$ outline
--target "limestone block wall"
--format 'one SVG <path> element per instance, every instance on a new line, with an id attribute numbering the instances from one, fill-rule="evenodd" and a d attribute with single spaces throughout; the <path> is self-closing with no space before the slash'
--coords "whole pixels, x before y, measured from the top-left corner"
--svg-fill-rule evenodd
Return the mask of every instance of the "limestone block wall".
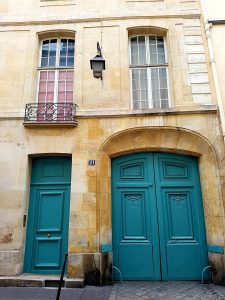
<path id="1" fill-rule="evenodd" d="M 96 18 L 100 16 L 120 14 L 141 14 L 150 15 L 161 14 L 161 15 L 178 13 L 185 14 L 199 14 L 199 4 L 198 0 L 137 0 L 139 1 L 131 0 L 116 0 L 112 1 L 108 0 L 95 0 L 91 1 L 85 0 L 28 0 L 21 1 L 11 0 L 2 0 L 2 4 L 0 10 L 0 14 L 4 16 L 20 19 L 21 18 L 28 18 L 32 20 L 37 19 L 41 19 L 45 16 L 52 18 L 56 18 L 60 16 L 72 16 L 85 18 L 92 17 Z"/>
<path id="2" fill-rule="evenodd" d="M 1 69 L 0 80 L 0 116 L 23 117 L 25 104 L 36 102 L 37 96 L 39 47 L 42 38 L 59 37 L 63 34 L 75 38 L 74 100 L 78 105 L 78 113 L 82 115 L 107 111 L 113 113 L 119 108 L 120 113 L 131 111 L 130 79 L 129 62 L 129 35 L 134 33 L 139 34 L 163 34 L 165 38 L 168 59 L 169 81 L 169 90 L 172 108 L 186 110 L 190 107 L 198 109 L 199 105 L 205 105 L 205 109 L 215 103 L 214 88 L 205 45 L 205 39 L 202 35 L 201 24 L 199 18 L 194 19 L 186 18 L 165 18 L 159 19 L 152 18 L 144 19 L 137 18 L 121 21 L 119 19 L 75 24 L 62 23 L 64 24 L 19 26 L 11 25 L 5 26 L 0 33 L 0 37 L 4 46 L 1 50 L 2 54 L 0 64 Z M 100 41 L 103 56 L 106 62 L 106 68 L 103 81 L 94 80 L 90 67 L 90 59 L 96 55 L 96 41 Z M 17 55 L 13 54 L 17 48 Z"/>
<path id="3" fill-rule="evenodd" d="M 26 226 L 23 228 L 23 216 L 28 214 L 30 173 L 33 155 L 57 155 L 72 154 L 72 169 L 69 236 L 69 260 L 68 277 L 84 277 L 93 267 L 93 261 L 102 274 L 107 274 L 107 267 L 111 261 L 110 257 L 106 257 L 100 253 L 100 244 L 105 243 L 111 243 L 112 228 L 111 221 L 111 157 L 139 151 L 162 151 L 192 155 L 199 157 L 200 176 L 202 189 L 206 231 L 208 243 L 224 246 L 224 197 L 222 187 L 224 185 L 222 173 L 224 168 L 224 150 L 216 110 L 205 113 L 187 113 L 177 114 L 171 113 L 164 115 L 155 114 L 143 116 L 127 116 L 83 117 L 78 119 L 79 124 L 77 128 L 24 128 L 22 120 L 8 121 L 1 121 L 1 148 L 1 173 L 5 175 L 1 181 L 1 189 L 0 193 L 1 203 L 0 217 L 2 221 L 0 231 L 0 275 L 7 275 L 20 274 L 23 269 L 24 252 L 26 237 Z M 224 273 L 224 256 L 219 254 L 210 256 L 220 276 L 220 281 Z M 88 159 L 96 159 L 95 167 L 88 166 Z"/>
<path id="4" fill-rule="evenodd" d="M 224 246 L 224 205 L 225 197 L 223 189 L 225 183 L 224 146 L 217 114 L 216 100 L 199 7 L 199 0 L 116 0 L 112 1 L 94 0 L 24 0 L 23 2 L 14 0 L 2 0 L 0 7 L 0 151 L 0 275 L 14 275 L 22 272 L 26 239 L 26 225 L 23 221 L 28 212 L 30 176 L 33 156 L 42 155 L 72 155 L 72 170 L 69 235 L 69 256 L 68 277 L 83 277 L 95 266 L 100 270 L 102 283 L 106 279 L 111 257 L 100 253 L 100 244 L 112 242 L 111 210 L 111 158 L 122 154 L 143 151 L 166 151 L 197 156 L 199 161 L 207 237 L 208 242 Z M 65 36 L 75 38 L 74 101 L 78 106 L 78 128 L 60 127 L 38 127 L 28 128 L 23 126 L 24 104 L 36 102 L 37 95 L 39 47 L 41 39 Z M 159 34 L 165 36 L 169 74 L 169 90 L 171 102 L 170 108 L 165 110 L 131 110 L 129 59 L 129 38 L 130 34 Z M 103 81 L 94 79 L 90 67 L 90 59 L 96 55 L 96 44 L 98 40 L 101 44 L 103 56 L 106 62 L 106 69 L 103 74 Z M 217 271 L 219 282 L 224 275 L 224 256 L 215 254 L 210 257 Z M 88 166 L 88 159 L 96 160 L 96 167 Z"/>

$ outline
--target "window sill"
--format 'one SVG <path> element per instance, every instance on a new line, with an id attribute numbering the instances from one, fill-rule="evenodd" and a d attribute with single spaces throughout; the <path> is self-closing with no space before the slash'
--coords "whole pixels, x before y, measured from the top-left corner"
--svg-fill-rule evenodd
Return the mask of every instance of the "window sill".
<path id="1" fill-rule="evenodd" d="M 98 117 L 114 117 L 135 116 L 141 116 L 168 115 L 178 115 L 191 114 L 195 114 L 216 113 L 217 111 L 217 106 L 215 105 L 194 105 L 192 106 L 188 106 L 172 107 L 165 109 L 152 109 L 136 110 L 132 109 L 128 110 L 110 109 L 88 110 L 77 110 L 76 115 L 77 118 Z"/>
<path id="2" fill-rule="evenodd" d="M 48 7 L 57 6 L 61 6 L 76 5 L 76 1 L 74 0 L 40 0 L 40 7 Z"/>
<path id="3" fill-rule="evenodd" d="M 32 121 L 34 122 L 25 122 L 23 123 L 24 127 L 32 128 L 39 127 L 49 127 L 47 128 L 54 127 L 76 127 L 78 125 L 77 121 L 73 122 L 57 122 L 53 123 L 52 121 L 52 123 L 48 122 L 36 122 Z"/>

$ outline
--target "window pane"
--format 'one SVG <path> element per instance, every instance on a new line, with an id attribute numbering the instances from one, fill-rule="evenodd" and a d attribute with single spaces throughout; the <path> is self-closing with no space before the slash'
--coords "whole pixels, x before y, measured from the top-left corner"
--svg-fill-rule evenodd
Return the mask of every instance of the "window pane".
<path id="1" fill-rule="evenodd" d="M 41 61 L 40 66 L 43 67 L 48 67 L 48 66 L 52 67 L 56 66 L 56 62 L 58 61 L 57 56 L 58 56 L 57 49 L 57 39 L 51 39 L 53 40 L 49 40 L 43 41 L 42 45 L 41 56 Z M 67 67 L 65 66 L 73 67 L 74 63 L 74 47 L 75 43 L 74 40 L 70 39 L 61 39 L 60 42 L 59 46 L 60 50 L 59 57 L 59 66 L 62 66 Z"/>
<path id="2" fill-rule="evenodd" d="M 168 100 L 162 100 L 161 103 L 161 108 L 168 108 L 169 106 Z"/>
<path id="3" fill-rule="evenodd" d="M 141 98 L 142 102 L 143 100 L 147 100 L 148 98 L 147 90 L 142 90 L 141 93 Z"/>
<path id="4" fill-rule="evenodd" d="M 47 101 L 46 102 L 50 103 L 54 101 L 54 93 L 47 93 Z"/>
<path id="5" fill-rule="evenodd" d="M 66 101 L 68 102 L 72 102 L 73 100 L 73 92 L 67 92 L 66 95 Z"/>
<path id="6" fill-rule="evenodd" d="M 46 41 L 48 42 L 44 44 L 43 42 L 42 51 L 42 57 L 48 57 L 49 45 L 49 41 Z"/>
<path id="7" fill-rule="evenodd" d="M 41 71 L 40 74 L 40 79 L 42 80 L 47 79 L 47 72 L 45 71 Z"/>
<path id="8" fill-rule="evenodd" d="M 40 78 L 38 96 L 38 102 L 45 103 L 49 103 L 54 101 L 54 95 L 55 75 L 55 71 L 41 71 L 40 74 Z"/>
<path id="9" fill-rule="evenodd" d="M 136 102 L 136 100 L 133 104 L 133 108 L 135 109 L 139 109 L 139 102 Z"/>
<path id="10" fill-rule="evenodd" d="M 139 91 L 133 91 L 133 100 L 135 104 L 139 99 Z"/>
<path id="11" fill-rule="evenodd" d="M 131 38 L 131 64 L 134 65 L 142 65 L 146 64 L 146 49 L 145 36 L 138 36 L 140 37 L 135 37 Z"/>
<path id="12" fill-rule="evenodd" d="M 59 81 L 58 84 L 58 91 L 60 92 L 64 92 L 65 90 L 65 82 L 63 81 Z"/>
<path id="13" fill-rule="evenodd" d="M 141 101 L 140 104 L 140 109 L 147 109 L 148 107 L 148 102 L 146 101 Z"/>
<path id="14" fill-rule="evenodd" d="M 40 92 L 39 93 L 38 98 L 38 102 L 44 103 L 45 101 L 45 95 L 47 94 Z"/>
<path id="15" fill-rule="evenodd" d="M 48 80 L 53 80 L 54 82 L 55 78 L 55 71 L 48 71 Z"/>
<path id="16" fill-rule="evenodd" d="M 142 36 L 138 37 L 139 53 L 139 64 L 144 65 L 142 64 L 146 64 L 146 51 L 145 40 L 145 36 Z"/>
<path id="17" fill-rule="evenodd" d="M 43 41 L 42 47 L 41 62 L 41 67 L 55 66 L 56 61 L 55 56 L 56 58 L 56 52 L 57 40 L 55 39 L 53 40 L 51 40 Z"/>
<path id="18" fill-rule="evenodd" d="M 164 42 L 163 37 L 156 37 L 150 36 L 149 39 L 150 58 L 150 64 L 164 64 L 166 63 L 165 56 Z"/>
<path id="19" fill-rule="evenodd" d="M 131 38 L 131 64 L 135 65 L 138 64 L 138 50 L 137 37 L 133 37 L 135 38 Z"/>
<path id="20" fill-rule="evenodd" d="M 163 54 L 158 54 L 158 64 L 165 64 L 166 63 L 165 60 L 165 55 Z"/>
<path id="21" fill-rule="evenodd" d="M 157 109 L 161 108 L 160 105 L 160 101 L 153 101 L 153 108 Z"/>
<path id="22" fill-rule="evenodd" d="M 61 56 L 60 58 L 60 62 L 59 65 L 62 66 L 66 66 L 66 57 L 65 56 Z"/>
<path id="23" fill-rule="evenodd" d="M 161 89 L 160 92 L 160 96 L 162 97 L 159 97 L 163 100 L 167 100 L 168 98 L 168 91 L 165 89 Z"/>
<path id="24" fill-rule="evenodd" d="M 74 40 L 68 39 L 61 39 L 60 46 L 60 58 L 59 65 L 62 66 L 68 66 L 72 67 L 74 64 Z"/>
<path id="25" fill-rule="evenodd" d="M 50 57 L 49 60 L 49 66 L 55 66 L 56 62 L 56 57 Z"/>
<path id="26" fill-rule="evenodd" d="M 59 71 L 58 88 L 58 101 L 61 102 L 68 102 L 66 101 L 72 102 L 73 98 L 73 71 Z"/>
<path id="27" fill-rule="evenodd" d="M 71 68 L 74 64 L 74 57 L 67 57 L 67 64 L 68 68 L 70 66 Z"/>
<path id="28" fill-rule="evenodd" d="M 150 64 L 155 65 L 159 64 L 158 63 L 157 56 L 157 54 L 151 54 L 150 57 Z"/>
<path id="29" fill-rule="evenodd" d="M 158 53 L 160 54 L 164 54 L 164 44 L 162 43 L 157 43 Z"/>
<path id="30" fill-rule="evenodd" d="M 39 86 L 39 91 L 41 92 L 45 92 L 46 90 L 46 82 L 40 81 Z"/>
<path id="31" fill-rule="evenodd" d="M 164 108 L 168 107 L 168 92 L 167 73 L 166 66 L 160 66 L 166 64 L 165 52 L 164 39 L 162 36 L 152 36 L 141 36 L 133 37 L 130 39 L 131 59 L 131 65 L 133 65 L 133 68 L 131 68 L 132 92 L 133 102 L 133 108 L 140 109 L 145 109 L 149 107 L 150 100 L 152 102 L 151 106 L 155 108 Z M 146 53 L 147 49 L 146 45 L 148 45 L 149 57 L 146 57 Z M 142 68 L 138 68 L 138 65 L 142 66 Z"/>
<path id="32" fill-rule="evenodd" d="M 63 92 L 59 92 L 58 95 L 58 102 L 64 102 L 65 100 L 65 93 Z"/>
<path id="33" fill-rule="evenodd" d="M 57 44 L 57 40 L 51 40 L 50 45 L 50 55 L 49 53 L 50 57 L 52 56 L 56 56 L 56 50 Z"/>
<path id="34" fill-rule="evenodd" d="M 50 92 L 54 92 L 54 82 L 51 81 L 49 82 L 48 83 L 47 91 Z"/>
<path id="35" fill-rule="evenodd" d="M 41 61 L 41 67 L 47 67 L 48 65 L 48 58 L 42 58 Z"/>
<path id="36" fill-rule="evenodd" d="M 60 48 L 60 56 L 66 56 L 67 54 L 67 39 L 61 39 Z"/>
<path id="37" fill-rule="evenodd" d="M 148 107 L 148 89 L 147 72 L 147 68 L 143 69 L 133 69 L 132 72 L 132 86 L 133 92 L 132 90 L 133 98 L 133 107 L 137 109 L 146 108 Z"/>
<path id="38" fill-rule="evenodd" d="M 150 64 L 157 64 L 157 55 L 156 40 L 155 36 L 149 36 L 149 44 L 150 60 Z"/>
<path id="39" fill-rule="evenodd" d="M 59 79 L 61 80 L 65 80 L 66 78 L 67 72 L 65 71 L 60 71 L 59 74 Z"/>
<path id="40" fill-rule="evenodd" d="M 67 81 L 66 86 L 66 90 L 68 91 L 72 91 L 73 89 L 73 82 L 71 81 Z"/>
<path id="41" fill-rule="evenodd" d="M 152 68 L 151 71 L 151 77 L 152 91 L 152 95 L 153 107 L 156 108 L 164 108 L 168 107 L 168 98 L 167 79 L 167 75 L 166 68 Z"/>
<path id="42" fill-rule="evenodd" d="M 68 55 L 70 56 L 74 56 L 74 40 L 69 40 L 68 43 Z"/>
<path id="43" fill-rule="evenodd" d="M 73 71 L 67 71 L 66 74 L 66 78 L 71 80 L 71 78 L 73 82 Z"/>
<path id="44" fill-rule="evenodd" d="M 160 95 L 159 91 L 161 90 L 158 89 L 154 89 L 156 90 L 152 90 L 152 97 L 153 101 L 158 100 L 160 99 Z"/>

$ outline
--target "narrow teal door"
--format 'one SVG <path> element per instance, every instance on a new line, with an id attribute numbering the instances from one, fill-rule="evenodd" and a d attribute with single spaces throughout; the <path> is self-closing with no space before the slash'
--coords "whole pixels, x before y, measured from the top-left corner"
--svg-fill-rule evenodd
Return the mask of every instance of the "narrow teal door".
<path id="1" fill-rule="evenodd" d="M 112 160 L 112 205 L 113 237 L 113 265 L 121 271 L 124 280 L 200 280 L 203 268 L 208 264 L 203 211 L 199 177 L 197 159 L 186 156 L 163 153 L 138 153 L 117 158 Z M 114 279 L 119 279 L 119 273 L 114 271 Z"/>
<path id="2" fill-rule="evenodd" d="M 31 180 L 27 230 L 24 271 L 32 273 L 59 274 L 61 271 L 65 253 L 67 252 L 68 244 L 68 232 L 69 218 L 70 196 L 71 174 L 71 158 L 67 157 L 42 157 L 33 159 Z"/>

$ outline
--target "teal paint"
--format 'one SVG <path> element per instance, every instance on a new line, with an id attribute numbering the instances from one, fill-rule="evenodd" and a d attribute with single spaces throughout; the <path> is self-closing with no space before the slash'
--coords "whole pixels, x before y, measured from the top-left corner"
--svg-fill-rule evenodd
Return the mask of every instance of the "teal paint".
<path id="1" fill-rule="evenodd" d="M 154 178 L 153 159 L 153 155 L 143 154 L 134 154 L 112 160 L 112 203 L 113 241 L 113 265 L 121 271 L 123 280 L 161 280 L 160 265 L 160 253 L 158 231 L 158 223 L 156 211 L 157 207 L 155 192 L 153 185 Z M 114 272 L 113 278 L 119 280 L 118 272 Z"/>
<path id="2" fill-rule="evenodd" d="M 208 245 L 207 249 L 208 247 L 208 252 L 215 253 L 219 253 L 223 254 L 224 252 L 224 247 L 223 246 L 213 245 Z"/>
<path id="3" fill-rule="evenodd" d="M 181 155 L 161 153 L 138 153 L 117 158 L 112 160 L 112 211 L 113 233 L 113 265 L 121 271 L 123 280 L 200 280 L 202 270 L 208 263 L 203 211 L 199 177 L 197 159 Z M 118 274 L 114 272 L 114 278 L 119 280 Z"/>
<path id="4" fill-rule="evenodd" d="M 101 252 L 103 253 L 108 252 L 112 252 L 112 244 L 101 244 Z"/>
<path id="5" fill-rule="evenodd" d="M 68 232 L 69 218 L 70 196 L 71 172 L 71 158 L 67 157 L 42 157 L 33 159 L 30 189 L 30 194 L 28 218 L 26 246 L 24 266 L 24 272 L 51 274 L 60 274 L 62 267 L 64 257 L 68 247 Z"/>

